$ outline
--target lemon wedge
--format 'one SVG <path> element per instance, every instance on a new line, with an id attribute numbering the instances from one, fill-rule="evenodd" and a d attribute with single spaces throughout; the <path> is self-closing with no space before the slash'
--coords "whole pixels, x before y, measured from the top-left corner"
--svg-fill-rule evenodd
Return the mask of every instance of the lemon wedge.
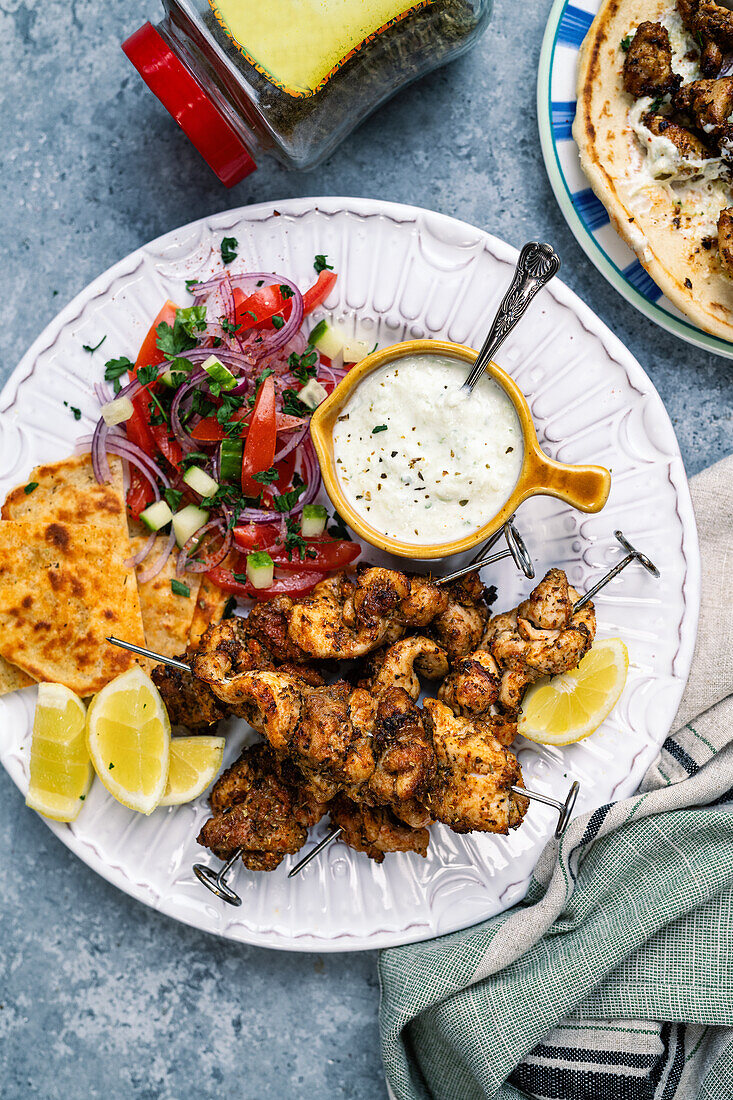
<path id="1" fill-rule="evenodd" d="M 217 774 L 221 766 L 225 741 L 223 737 L 203 736 L 178 737 L 172 738 L 170 744 L 170 763 L 166 788 L 160 806 L 171 806 L 190 802 L 206 790 Z"/>
<path id="2" fill-rule="evenodd" d="M 83 702 L 67 687 L 54 683 L 40 683 L 34 718 L 30 764 L 30 784 L 25 804 L 44 816 L 58 821 L 71 822 L 77 817 L 91 784 L 93 773 L 85 738 L 86 711 Z"/>
<path id="3" fill-rule="evenodd" d="M 87 714 L 87 745 L 94 769 L 104 786 L 115 799 L 131 809 L 149 815 L 159 803 L 165 792 L 169 766 L 170 742 L 170 722 L 162 699 L 155 685 L 139 666 L 134 666 L 104 687 L 93 699 Z"/>
<path id="4" fill-rule="evenodd" d="M 539 681 L 530 687 L 524 698 L 518 726 L 518 732 L 531 741 L 558 746 L 574 743 L 592 734 L 602 723 L 616 704 L 624 688 L 628 669 L 628 651 L 623 641 L 617 637 L 596 642 L 591 650 L 585 655 L 576 669 Z"/>

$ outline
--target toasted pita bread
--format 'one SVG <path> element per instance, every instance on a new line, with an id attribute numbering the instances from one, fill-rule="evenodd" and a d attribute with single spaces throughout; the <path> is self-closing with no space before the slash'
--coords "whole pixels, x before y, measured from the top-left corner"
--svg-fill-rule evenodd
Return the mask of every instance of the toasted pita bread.
<path id="1" fill-rule="evenodd" d="M 54 463 L 38 466 L 31 472 L 28 481 L 10 491 L 0 512 L 3 520 L 58 521 L 65 524 L 75 523 L 101 526 L 118 532 L 121 538 L 128 539 L 121 459 L 110 455 L 111 484 L 101 485 L 96 482 L 89 453 L 70 457 Z M 25 489 L 34 483 L 38 484 L 29 493 Z"/>
<path id="2" fill-rule="evenodd" d="M 186 574 L 182 581 L 190 590 L 189 598 L 172 592 L 171 581 L 175 578 L 177 559 L 173 553 L 169 556 L 163 569 L 152 580 L 140 581 L 139 574 L 145 571 L 161 554 L 167 542 L 167 538 L 159 537 L 143 563 L 137 567 L 139 598 L 147 647 L 165 656 L 178 656 L 186 651 L 190 627 L 194 616 L 201 580 L 201 574 Z M 131 539 L 132 553 L 136 554 L 148 540 L 144 535 Z"/>
<path id="3" fill-rule="evenodd" d="M 580 151 L 581 165 L 594 191 L 608 211 L 612 224 L 668 299 L 702 329 L 724 339 L 733 340 L 733 281 L 724 273 L 716 248 L 717 222 L 720 210 L 733 204 L 730 184 L 724 179 L 677 178 L 665 181 L 652 178 L 646 152 L 631 124 L 630 113 L 636 101 L 623 89 L 623 40 L 644 21 L 661 22 L 668 28 L 673 52 L 673 68 L 686 82 L 700 77 L 696 68 L 697 44 L 683 26 L 673 0 L 605 0 L 581 47 L 578 64 L 577 111 L 572 133 Z"/>
<path id="4" fill-rule="evenodd" d="M 132 655 L 107 643 L 106 638 L 110 633 L 144 646 L 143 626 L 134 572 L 123 564 L 128 550 L 118 532 L 87 524 L 6 520 L 0 524 L 0 655 L 37 680 L 63 683 L 82 697 L 94 693 L 134 663 Z"/>
<path id="5" fill-rule="evenodd" d="M 198 592 L 193 619 L 189 630 L 188 641 L 188 647 L 195 648 L 209 625 L 220 621 L 229 598 L 228 594 L 211 582 L 208 578 L 204 577 Z"/>
<path id="6" fill-rule="evenodd" d="M 11 664 L 2 657 L 0 657 L 0 696 L 4 695 L 31 685 L 36 684 L 35 680 L 20 669 Z"/>

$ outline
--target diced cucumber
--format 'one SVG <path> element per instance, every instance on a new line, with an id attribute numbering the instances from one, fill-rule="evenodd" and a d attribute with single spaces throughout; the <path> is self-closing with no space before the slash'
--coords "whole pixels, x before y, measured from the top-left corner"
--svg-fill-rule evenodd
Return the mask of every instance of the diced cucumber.
<path id="1" fill-rule="evenodd" d="M 167 502 L 163 500 L 159 500 L 149 506 L 140 513 L 139 517 L 151 531 L 158 531 L 173 519 L 173 514 Z"/>
<path id="2" fill-rule="evenodd" d="M 101 415 L 107 425 L 112 426 L 122 423 L 128 420 L 132 417 L 134 409 L 131 401 L 126 395 L 115 399 L 103 405 L 101 409 Z"/>
<path id="3" fill-rule="evenodd" d="M 203 497 L 213 496 L 217 491 L 219 487 L 219 483 L 213 479 L 211 476 L 198 466 L 193 465 L 189 467 L 183 475 L 183 481 L 198 494 Z"/>
<path id="4" fill-rule="evenodd" d="M 195 533 L 208 522 L 209 512 L 190 503 L 174 515 L 172 521 L 173 528 L 178 546 L 182 548 Z"/>
<path id="5" fill-rule="evenodd" d="M 230 390 L 236 387 L 238 383 L 236 378 L 232 373 L 216 356 L 212 355 L 202 364 L 203 368 L 214 382 L 215 381 L 224 390 Z"/>
<path id="6" fill-rule="evenodd" d="M 342 333 L 324 319 L 316 325 L 309 337 L 309 343 L 332 360 L 337 359 L 342 355 L 344 344 L 344 338 Z"/>
<path id="7" fill-rule="evenodd" d="M 343 361 L 346 363 L 355 363 L 359 362 L 369 354 L 369 350 L 367 344 L 362 341 L 354 339 L 345 339 L 343 349 Z"/>
<path id="8" fill-rule="evenodd" d="M 315 409 L 329 395 L 324 387 L 315 379 L 310 379 L 306 385 L 299 391 L 297 395 L 300 401 L 304 403 L 309 409 Z"/>
<path id="9" fill-rule="evenodd" d="M 274 563 L 268 552 L 263 551 L 257 551 L 247 555 L 246 564 L 246 575 L 255 589 L 262 589 L 270 587 L 273 583 L 274 569 Z"/>
<path id="10" fill-rule="evenodd" d="M 325 529 L 328 516 L 325 506 L 319 505 L 305 505 L 302 512 L 301 530 L 302 536 L 306 538 L 321 535 Z"/>
<path id="11" fill-rule="evenodd" d="M 239 439 L 227 438 L 221 442 L 219 453 L 219 474 L 222 481 L 240 481 L 242 469 L 243 449 L 243 441 Z"/>

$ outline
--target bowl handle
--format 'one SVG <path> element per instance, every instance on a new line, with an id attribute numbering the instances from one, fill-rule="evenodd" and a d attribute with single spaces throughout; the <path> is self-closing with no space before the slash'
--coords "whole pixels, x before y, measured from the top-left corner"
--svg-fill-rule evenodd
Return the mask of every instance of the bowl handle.
<path id="1" fill-rule="evenodd" d="M 537 491 L 561 499 L 582 512 L 591 513 L 599 512 L 607 502 L 611 485 L 611 474 L 605 467 L 593 465 L 569 465 L 557 462 L 541 452 L 539 478 L 542 484 Z"/>

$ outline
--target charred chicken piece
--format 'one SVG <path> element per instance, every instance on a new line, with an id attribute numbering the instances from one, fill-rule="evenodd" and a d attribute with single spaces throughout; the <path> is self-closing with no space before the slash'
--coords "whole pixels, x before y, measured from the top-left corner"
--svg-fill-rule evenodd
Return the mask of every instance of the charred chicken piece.
<path id="1" fill-rule="evenodd" d="M 468 654 L 478 646 L 489 616 L 484 587 L 477 572 L 474 572 L 446 587 L 447 607 L 436 615 L 430 628 L 446 651 L 452 663 Z"/>
<path id="2" fill-rule="evenodd" d="M 198 837 L 198 842 L 212 851 L 219 859 L 226 860 L 239 848 L 243 848 L 242 861 L 250 870 L 263 871 L 274 870 L 282 861 L 285 854 L 298 852 L 307 839 L 307 826 L 320 818 L 327 807 L 317 807 L 303 797 L 297 786 L 286 784 L 278 773 L 273 754 L 266 745 L 259 744 L 245 750 L 237 762 L 222 775 L 213 788 L 210 799 L 213 815 L 203 826 Z"/>
<path id="3" fill-rule="evenodd" d="M 733 109 L 733 75 L 716 79 L 705 79 L 691 82 L 683 86 L 675 95 L 672 102 L 674 109 L 688 116 L 697 128 L 716 139 L 722 132 Z"/>
<path id="4" fill-rule="evenodd" d="M 733 13 L 730 9 L 711 0 L 702 0 L 697 5 L 697 9 L 694 19 L 694 31 L 700 34 L 705 41 L 710 40 L 723 50 L 733 50 Z"/>
<path id="5" fill-rule="evenodd" d="M 385 853 L 414 851 L 425 857 L 429 842 L 429 833 L 427 827 L 412 828 L 396 818 L 388 808 L 359 805 L 340 794 L 329 807 L 332 822 L 343 829 L 342 839 L 350 847 L 366 854 L 377 863 L 383 863 Z"/>
<path id="6" fill-rule="evenodd" d="M 515 757 L 503 747 L 494 734 L 491 720 L 467 719 L 454 715 L 450 709 L 438 700 L 426 699 L 424 704 L 425 720 L 432 734 L 437 763 L 436 779 L 425 801 L 434 819 L 444 823 L 457 832 L 480 831 L 506 834 L 510 828 L 516 828 L 521 822 L 528 804 L 527 800 L 513 793 L 510 788 L 521 783 L 521 770 Z"/>
<path id="7" fill-rule="evenodd" d="M 542 676 L 557 674 L 576 667 L 591 646 L 595 635 L 595 613 L 592 602 L 573 614 L 572 606 L 580 597 L 578 592 L 569 585 L 565 573 L 558 569 L 551 569 L 526 600 L 515 609 L 491 618 L 482 642 L 482 648 L 488 649 L 501 669 L 501 683 L 498 705 L 510 715 L 518 710 L 526 688 Z"/>
<path id="8" fill-rule="evenodd" d="M 725 272 L 729 277 L 733 279 L 733 208 L 728 208 L 721 211 L 718 221 L 718 249 L 721 263 Z"/>
<path id="9" fill-rule="evenodd" d="M 171 724 L 185 726 L 193 733 L 206 732 L 228 714 L 228 710 L 206 684 L 189 672 L 183 672 L 161 664 L 154 667 L 151 676 L 160 693 L 166 708 Z M 185 653 L 176 658 L 185 662 L 190 659 Z"/>
<path id="10" fill-rule="evenodd" d="M 385 632 L 384 640 L 388 645 L 400 638 L 408 628 L 421 632 L 448 604 L 447 594 L 427 578 L 407 575 L 398 571 L 375 566 L 362 566 L 357 571 L 357 587 L 354 597 L 354 606 L 357 620 L 364 625 L 371 624 L 373 629 L 381 623 Z"/>
<path id="11" fill-rule="evenodd" d="M 711 154 L 702 141 L 689 130 L 675 122 L 665 116 L 649 113 L 643 117 L 643 123 L 654 135 L 664 137 L 672 142 L 684 159 L 699 161 L 709 158 Z"/>
<path id="12" fill-rule="evenodd" d="M 456 714 L 465 716 L 489 713 L 499 697 L 501 682 L 500 670 L 491 654 L 485 650 L 479 649 L 461 659 L 442 683 L 437 697 Z"/>
<path id="13" fill-rule="evenodd" d="M 366 661 L 359 686 L 378 694 L 390 686 L 402 687 L 415 702 L 421 693 L 418 673 L 428 679 L 440 679 L 447 675 L 449 666 L 446 652 L 433 640 L 421 635 L 411 635 L 372 653 Z"/>
<path id="14" fill-rule="evenodd" d="M 310 596 L 294 602 L 288 613 L 288 638 L 311 659 L 352 659 L 362 656 L 376 648 L 387 638 L 390 623 L 386 617 L 375 616 L 367 618 L 356 614 L 356 591 L 354 583 L 342 572 L 319 582 Z"/>
<path id="15" fill-rule="evenodd" d="M 245 636 L 263 646 L 270 655 L 271 660 L 279 664 L 286 663 L 297 664 L 311 659 L 290 637 L 288 628 L 290 614 L 294 601 L 288 596 L 278 596 L 254 605 L 246 620 Z"/>
<path id="16" fill-rule="evenodd" d="M 684 24 L 701 47 L 700 56 L 700 70 L 703 77 L 712 78 L 718 76 L 723 64 L 725 47 L 725 40 L 728 23 L 729 11 L 717 4 L 702 4 L 700 0 L 677 0 L 677 8 Z M 722 42 L 718 41 L 718 36 L 722 37 Z"/>
<path id="17" fill-rule="evenodd" d="M 420 827 L 429 823 L 429 816 L 420 800 L 435 774 L 435 757 L 432 741 L 424 726 L 422 712 L 402 687 L 388 687 L 379 699 L 374 722 L 372 741 L 375 762 L 374 771 L 360 796 L 360 801 L 383 806 L 388 805 L 400 819 L 413 827 Z"/>
<path id="18" fill-rule="evenodd" d="M 658 97 L 673 93 L 679 88 L 682 78 L 672 72 L 672 54 L 668 31 L 662 24 L 646 21 L 639 25 L 625 57 L 623 73 L 625 90 L 636 98 L 644 96 Z"/>

